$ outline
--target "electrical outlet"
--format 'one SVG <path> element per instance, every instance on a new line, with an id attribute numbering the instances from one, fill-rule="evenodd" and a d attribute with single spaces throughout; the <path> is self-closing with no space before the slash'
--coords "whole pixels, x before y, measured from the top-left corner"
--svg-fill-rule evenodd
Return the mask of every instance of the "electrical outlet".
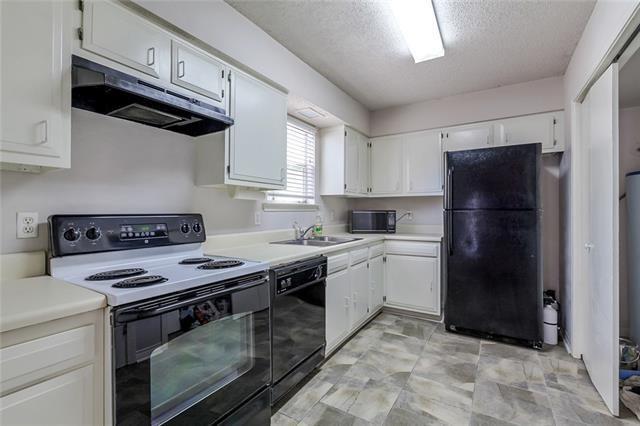
<path id="1" fill-rule="evenodd" d="M 409 220 L 413 220 L 413 215 L 412 211 L 407 211 L 407 219 Z"/>
<path id="2" fill-rule="evenodd" d="M 260 225 L 261 223 L 261 213 L 259 212 L 255 212 L 254 215 L 254 224 L 256 225 Z"/>
<path id="3" fill-rule="evenodd" d="M 38 238 L 38 212 L 18 212 L 16 224 L 17 228 L 17 238 Z"/>

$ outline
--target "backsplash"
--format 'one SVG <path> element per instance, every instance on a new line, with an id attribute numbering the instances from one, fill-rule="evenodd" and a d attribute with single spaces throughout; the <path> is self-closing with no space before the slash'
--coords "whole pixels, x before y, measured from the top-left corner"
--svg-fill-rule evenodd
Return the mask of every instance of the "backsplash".
<path id="1" fill-rule="evenodd" d="M 231 199 L 226 190 L 196 187 L 194 183 L 194 168 L 195 148 L 190 137 L 84 111 L 72 109 L 72 168 L 33 174 L 0 171 L 1 215 L 1 254 L 48 249 L 46 219 L 50 214 L 75 213 L 165 213 L 198 212 L 203 214 L 207 233 L 212 234 L 218 233 L 286 228 L 296 219 L 303 225 L 313 223 L 318 212 L 263 212 L 259 202 Z M 38 239 L 16 239 L 16 213 L 20 211 L 38 212 L 40 221 Z M 348 201 L 343 199 L 322 199 L 320 213 L 326 223 L 345 223 Z M 255 212 L 259 212 L 261 225 L 255 225 Z"/>

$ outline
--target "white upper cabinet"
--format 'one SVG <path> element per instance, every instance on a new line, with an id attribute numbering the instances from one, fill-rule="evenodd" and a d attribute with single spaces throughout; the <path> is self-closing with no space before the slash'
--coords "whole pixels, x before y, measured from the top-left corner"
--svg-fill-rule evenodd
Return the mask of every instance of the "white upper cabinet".
<path id="1" fill-rule="evenodd" d="M 371 141 L 371 193 L 375 195 L 392 194 L 402 193 L 402 174 L 403 160 L 402 137 L 398 136 L 390 136 L 388 137 L 373 138 Z"/>
<path id="2" fill-rule="evenodd" d="M 498 133 L 498 140 L 500 144 L 507 145 L 535 143 L 541 143 L 543 152 L 557 151 L 563 149 L 563 123 L 559 122 L 563 119 L 563 112 L 554 112 L 513 118 L 499 121 L 496 125 Z"/>
<path id="3" fill-rule="evenodd" d="M 355 197 L 366 196 L 369 190 L 370 165 L 369 140 L 366 136 L 349 127 L 341 125 L 333 127 L 321 129 L 320 134 L 320 195 L 351 196 Z"/>
<path id="4" fill-rule="evenodd" d="M 53 1 L 0 1 L 0 155 L 3 169 L 39 171 L 39 167 L 70 168 L 71 51 L 72 47 L 72 36 L 70 22 L 73 5 L 69 2 Z"/>
<path id="5" fill-rule="evenodd" d="M 438 195 L 442 194 L 442 158 L 441 133 L 436 131 L 429 131 L 409 134 L 405 135 L 403 139 L 404 158 L 405 192 L 410 195 Z"/>
<path id="6" fill-rule="evenodd" d="M 240 71 L 232 70 L 230 74 L 231 105 L 230 112 L 235 124 L 228 129 L 228 179 L 226 183 L 267 189 L 283 189 L 286 185 L 287 125 L 287 98 L 285 94 Z"/>
<path id="7" fill-rule="evenodd" d="M 172 83 L 178 85 L 212 99 L 219 103 L 223 103 L 225 84 L 225 73 L 226 67 L 223 63 L 208 55 L 178 41 L 172 39 L 172 64 L 171 79 Z"/>
<path id="8" fill-rule="evenodd" d="M 462 126 L 442 130 L 443 144 L 444 151 L 455 151 L 482 148 L 487 148 L 493 146 L 493 126 L 489 124 L 482 124 L 478 125 Z"/>
<path id="9" fill-rule="evenodd" d="M 160 77 L 163 64 L 168 65 L 171 59 L 171 39 L 168 33 L 122 6 L 110 1 L 95 1 L 83 0 L 83 33 L 82 48 L 154 77 Z"/>

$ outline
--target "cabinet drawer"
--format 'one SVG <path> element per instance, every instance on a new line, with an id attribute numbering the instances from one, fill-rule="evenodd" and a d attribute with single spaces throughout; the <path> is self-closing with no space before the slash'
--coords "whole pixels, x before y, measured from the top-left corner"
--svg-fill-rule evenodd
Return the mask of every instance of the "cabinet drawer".
<path id="1" fill-rule="evenodd" d="M 384 244 L 382 243 L 370 247 L 369 256 L 370 258 L 374 258 L 376 257 L 384 254 Z"/>
<path id="2" fill-rule="evenodd" d="M 330 275 L 345 269 L 349 266 L 349 253 L 343 253 L 343 254 L 331 256 L 327 257 L 327 274 Z"/>
<path id="3" fill-rule="evenodd" d="M 0 349 L 0 393 L 6 393 L 15 388 L 26 384 L 35 382 L 61 371 L 92 360 L 95 354 L 95 329 L 93 325 L 85 326 L 18 344 Z"/>
<path id="4" fill-rule="evenodd" d="M 354 250 L 350 252 L 351 258 L 351 265 L 354 265 L 362 262 L 367 260 L 368 258 L 368 248 L 364 248 L 360 249 Z"/>
<path id="5" fill-rule="evenodd" d="M 387 241 L 385 244 L 387 254 L 398 254 L 433 257 L 437 257 L 441 246 L 437 243 L 420 242 L 406 241 Z"/>

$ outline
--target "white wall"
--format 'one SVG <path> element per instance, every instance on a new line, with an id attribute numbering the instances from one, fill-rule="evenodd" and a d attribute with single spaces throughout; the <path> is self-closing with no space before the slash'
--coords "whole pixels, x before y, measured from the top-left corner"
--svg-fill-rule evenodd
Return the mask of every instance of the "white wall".
<path id="1" fill-rule="evenodd" d="M 371 136 L 377 136 L 428 129 L 515 116 L 563 109 L 563 84 L 562 77 L 553 77 L 540 80 L 469 93 L 375 111 L 371 115 Z"/>
<path id="2" fill-rule="evenodd" d="M 369 111 L 364 107 L 272 38 L 261 29 L 223 1 L 175 0 L 133 0 L 138 4 L 156 15 L 213 47 L 217 50 L 288 89 L 293 94 L 303 98 L 366 134 L 369 132 Z"/>
<path id="3" fill-rule="evenodd" d="M 294 219 L 304 225 L 313 223 L 317 212 L 296 213 L 264 212 L 256 201 L 232 200 L 225 190 L 195 187 L 194 182 L 195 147 L 189 137 L 114 118 L 74 109 L 72 113 L 72 148 L 71 169 L 32 174 L 2 171 L 0 175 L 1 253 L 47 249 L 45 218 L 52 214 L 107 213 L 170 213 L 198 212 L 203 214 L 207 234 L 243 231 L 251 231 L 289 227 Z M 38 239 L 16 239 L 16 215 L 18 211 L 38 211 L 41 224 Z M 346 222 L 347 201 L 339 199 L 321 201 L 321 213 L 325 219 L 330 219 L 332 209 L 335 216 L 334 220 L 324 220 L 329 224 Z M 254 212 L 261 212 L 262 222 L 260 226 L 254 225 Z"/>
<path id="4" fill-rule="evenodd" d="M 562 241 L 561 265 L 566 265 L 561 278 L 561 294 L 563 301 L 562 321 L 565 339 L 572 350 L 573 356 L 578 356 L 582 353 L 586 329 L 573 330 L 575 326 L 584 322 L 579 308 L 586 303 L 583 297 L 583 283 L 573 280 L 574 276 L 578 276 L 582 266 L 579 257 L 574 255 L 573 249 L 579 242 L 572 238 L 579 234 L 579 222 L 572 219 L 574 212 L 578 211 L 578 199 L 580 184 L 578 165 L 574 160 L 574 146 L 580 143 L 577 130 L 579 121 L 576 115 L 576 107 L 574 103 L 580 93 L 586 86 L 614 44 L 640 4 L 639 0 L 615 1 L 606 1 L 600 0 L 596 5 L 574 52 L 564 76 L 564 96 L 566 140 L 567 147 L 560 168 L 562 215 L 561 219 Z"/>
<path id="5" fill-rule="evenodd" d="M 620 145 L 619 149 L 620 171 L 620 194 L 626 193 L 626 185 L 625 177 L 627 173 L 640 170 L 640 106 L 620 110 L 619 123 L 619 139 Z M 620 202 L 620 318 L 620 332 L 621 336 L 629 336 L 629 310 L 638 308 L 633 304 L 638 301 L 632 301 L 628 299 L 628 290 L 629 286 L 628 269 L 629 259 L 627 257 L 627 223 L 628 219 L 626 198 Z"/>

